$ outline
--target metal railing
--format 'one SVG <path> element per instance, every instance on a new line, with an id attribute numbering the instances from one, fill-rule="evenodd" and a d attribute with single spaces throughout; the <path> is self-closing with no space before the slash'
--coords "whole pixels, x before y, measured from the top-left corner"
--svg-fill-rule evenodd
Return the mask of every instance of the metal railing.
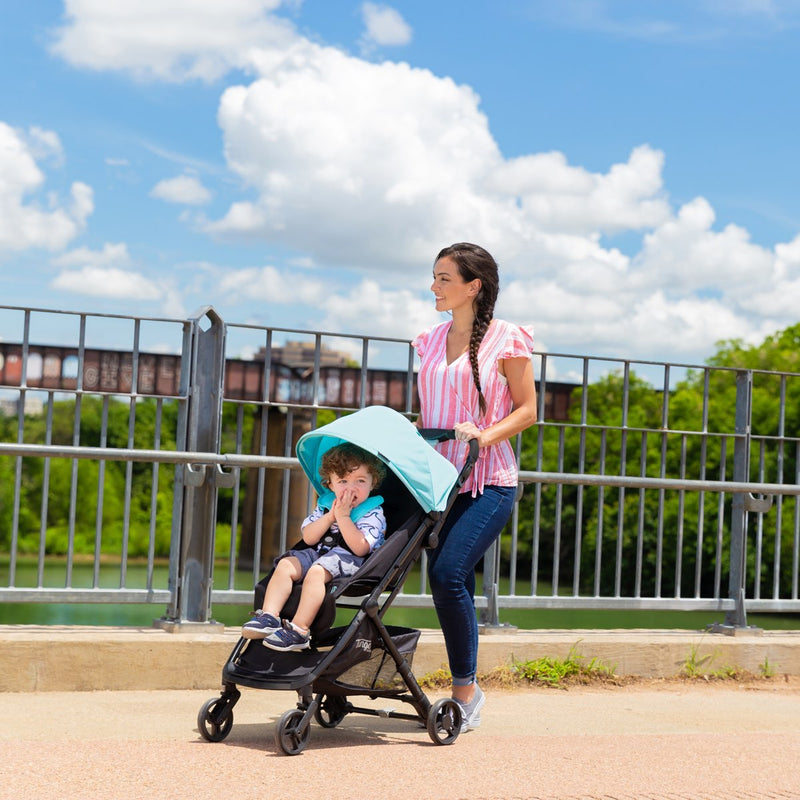
<path id="1" fill-rule="evenodd" d="M 406 340 L 225 324 L 210 307 L 183 321 L 0 307 L 0 401 L 6 409 L 0 427 L 0 602 L 159 603 L 166 625 L 209 622 L 214 604 L 250 604 L 254 585 L 275 555 L 295 540 L 313 497 L 293 455 L 296 439 L 305 431 L 353 408 L 388 403 L 409 416 L 415 412 L 414 352 Z M 748 611 L 797 612 L 800 557 L 800 433 L 795 401 L 800 395 L 800 374 L 537 353 L 536 366 L 541 420 L 516 441 L 524 493 L 500 542 L 486 556 L 477 604 L 484 622 L 496 626 L 502 608 L 679 609 L 725 613 L 724 630 L 746 627 Z M 225 384 L 225 364 L 232 359 L 255 365 L 258 384 L 243 394 Z M 424 567 L 408 582 L 395 604 L 431 606 Z M 554 417 L 550 376 L 575 380 L 567 411 Z M 273 357 L 287 342 L 303 342 L 311 360 L 289 370 Z M 46 340 L 75 343 L 74 357 L 48 362 Z M 177 355 L 178 370 L 158 376 L 152 354 L 166 351 Z M 133 563 L 146 565 L 144 585 L 133 585 L 127 574 Z M 34 562 L 35 579 L 18 580 L 18 565 Z M 348 355 L 341 369 L 325 360 L 338 351 Z M 91 578 L 76 579 L 76 565 L 91 564 Z M 112 564 L 116 583 L 109 587 L 100 576 Z M 110 347 L 125 355 L 116 359 L 101 355 Z"/>

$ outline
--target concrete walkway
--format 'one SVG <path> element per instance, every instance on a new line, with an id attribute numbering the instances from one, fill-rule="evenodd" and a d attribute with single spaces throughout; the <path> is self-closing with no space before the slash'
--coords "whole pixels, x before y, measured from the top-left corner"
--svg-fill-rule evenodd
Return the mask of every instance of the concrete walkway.
<path id="1" fill-rule="evenodd" d="M 177 634 L 151 629 L 67 628 L 36 626 L 0 626 L 0 688 L 4 723 L 0 728 L 0 800 L 177 800 L 224 796 L 244 800 L 328 798 L 332 800 L 734 800 L 800 797 L 800 632 L 726 636 L 687 631 L 523 631 L 483 636 L 480 647 L 481 672 L 512 660 L 565 656 L 571 651 L 615 667 L 618 675 L 650 676 L 632 685 L 600 688 L 501 690 L 488 687 L 481 728 L 462 735 L 450 746 L 437 746 L 416 723 L 391 718 L 351 714 L 334 730 L 313 724 L 307 748 L 298 756 L 284 756 L 273 740 L 277 719 L 296 705 L 296 693 L 246 689 L 234 710 L 234 726 L 224 742 L 209 744 L 197 732 L 196 717 L 205 700 L 218 696 L 222 666 L 238 637 L 238 629 L 186 629 Z M 776 672 L 772 680 L 749 683 L 663 680 L 680 672 L 688 663 L 714 671 L 734 666 L 757 674 L 763 665 Z M 423 631 L 412 666 L 418 677 L 438 668 L 446 661 L 439 631 Z M 391 707 L 393 701 L 377 700 L 376 708 Z"/>
<path id="2" fill-rule="evenodd" d="M 295 693 L 246 689 L 234 711 L 234 726 L 224 742 L 210 744 L 199 737 L 195 723 L 200 706 L 215 693 L 202 690 L 174 690 L 5 693 L 2 697 L 4 724 L 0 729 L 0 797 L 4 800 L 195 800 L 202 797 L 229 797 L 238 800 L 312 800 L 535 800 L 733 800 L 800 797 L 800 683 L 781 679 L 757 687 L 724 684 L 658 682 L 647 685 L 594 689 L 504 691 L 487 688 L 482 727 L 460 736 L 451 746 L 437 746 L 414 722 L 352 714 L 332 730 L 313 725 L 306 749 L 298 756 L 284 756 L 273 741 L 276 719 L 295 705 Z"/>

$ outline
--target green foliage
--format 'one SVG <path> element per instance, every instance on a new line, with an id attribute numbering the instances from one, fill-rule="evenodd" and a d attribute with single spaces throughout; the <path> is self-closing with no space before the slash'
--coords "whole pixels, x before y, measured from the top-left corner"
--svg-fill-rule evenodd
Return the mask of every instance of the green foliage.
<path id="1" fill-rule="evenodd" d="M 737 371 L 752 370 L 751 481 L 794 482 L 800 425 L 800 375 L 789 374 L 800 370 L 800 324 L 767 338 L 762 345 L 749 347 L 739 341 L 723 342 L 708 363 L 710 368 L 690 371 L 667 396 L 636 375 L 610 374 L 573 394 L 566 425 L 546 424 L 523 433 L 521 469 L 549 472 L 645 476 L 697 480 L 732 480 L 737 384 Z M 536 578 L 560 577 L 556 591 L 569 591 L 667 596 L 709 592 L 719 579 L 714 570 L 718 554 L 724 559 L 729 549 L 730 497 L 707 493 L 534 484 L 526 487 L 519 520 L 539 520 L 539 548 Z M 776 498 L 773 508 L 761 520 L 764 531 L 779 529 L 780 535 L 758 533 L 757 546 L 748 548 L 747 575 L 758 573 L 765 586 L 777 581 L 783 596 L 790 592 L 795 498 Z M 521 568 L 532 566 L 533 543 L 523 528 L 516 545 Z M 502 555 L 508 558 L 512 541 L 507 533 L 502 540 Z M 599 585 L 594 584 L 595 567 L 599 570 Z"/>
<path id="2" fill-rule="evenodd" d="M 174 467 L 163 464 L 156 466 L 144 462 L 96 461 L 85 459 L 1 457 L 0 462 L 0 550 L 9 550 L 13 521 L 13 502 L 19 462 L 19 496 L 18 553 L 37 553 L 44 527 L 46 553 L 65 554 L 71 547 L 75 553 L 120 553 L 125 548 L 131 557 L 147 556 L 151 548 L 151 527 L 154 533 L 152 545 L 155 556 L 168 556 L 170 544 Z M 175 449 L 177 404 L 147 399 L 132 404 L 111 398 L 83 397 L 78 404 L 75 400 L 53 401 L 50 442 L 55 445 L 104 446 L 112 448 Z M 36 444 L 47 444 L 47 413 L 24 419 L 23 442 Z M 17 420 L 0 417 L 0 437 L 5 441 L 17 441 Z M 151 499 L 155 491 L 155 507 L 151 513 Z"/>
<path id="3" fill-rule="evenodd" d="M 536 685 L 559 688 L 578 683 L 583 684 L 595 681 L 607 682 L 616 680 L 615 668 L 604 664 L 596 658 L 588 659 L 578 653 L 576 642 L 564 659 L 548 656 L 528 661 L 512 660 L 511 664 L 497 668 L 487 674 L 478 674 L 478 680 L 482 684 L 509 688 L 520 685 Z M 450 686 L 451 674 L 448 668 L 444 666 L 439 669 L 423 676 L 418 680 L 423 688 L 432 689 Z"/>
<path id="4" fill-rule="evenodd" d="M 613 667 L 606 666 L 596 659 L 592 659 L 587 663 L 585 658 L 578 653 L 575 645 L 564 660 L 547 656 L 527 662 L 514 662 L 513 669 L 516 674 L 528 682 L 542 684 L 550 686 L 560 686 L 566 683 L 579 681 L 584 682 L 600 677 L 604 678 L 612 678 L 615 671 Z"/>

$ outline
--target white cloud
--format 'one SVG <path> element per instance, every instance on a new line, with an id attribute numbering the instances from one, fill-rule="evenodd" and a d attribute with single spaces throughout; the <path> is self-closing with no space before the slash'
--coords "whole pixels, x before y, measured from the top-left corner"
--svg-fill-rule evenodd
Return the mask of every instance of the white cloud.
<path id="1" fill-rule="evenodd" d="M 521 157 L 502 162 L 492 174 L 490 187 L 498 192 L 517 198 L 525 218 L 549 231 L 592 231 L 615 232 L 650 227 L 665 219 L 669 213 L 669 205 L 662 193 L 661 173 L 664 160 L 664 154 L 645 145 L 633 149 L 629 161 L 613 165 L 607 174 L 592 174 L 582 168 L 570 166 L 562 153 L 544 153 Z"/>
<path id="2" fill-rule="evenodd" d="M 281 47 L 295 35 L 289 23 L 268 13 L 280 7 L 281 0 L 140 0 L 133 3 L 109 2 L 105 0 L 64 0 L 66 24 L 57 30 L 51 51 L 74 66 L 96 70 L 125 70 L 143 78 L 176 81 L 196 79 L 207 81 L 217 80 L 232 69 L 249 67 L 253 50 Z"/>
<path id="3" fill-rule="evenodd" d="M 755 276 L 770 274 L 775 254 L 750 242 L 747 231 L 735 225 L 728 225 L 720 232 L 713 231 L 714 211 L 704 198 L 697 198 L 679 209 L 677 216 L 670 218 L 644 238 L 644 246 L 635 261 L 637 272 L 647 276 L 647 282 L 659 281 L 669 287 L 671 293 L 681 295 L 691 292 L 717 287 L 725 293 L 735 295 L 739 286 L 750 285 Z"/>
<path id="4" fill-rule="evenodd" d="M 441 319 L 429 297 L 423 299 L 416 293 L 407 289 L 387 289 L 374 280 L 365 279 L 346 293 L 328 293 L 320 304 L 325 313 L 320 325 L 322 329 L 337 332 L 349 332 L 368 329 L 371 335 L 395 338 L 410 338 Z"/>
<path id="5" fill-rule="evenodd" d="M 4 251 L 18 251 L 30 248 L 39 248 L 55 251 L 64 247 L 83 230 L 86 220 L 93 210 L 93 194 L 91 188 L 79 181 L 71 184 L 69 201 L 61 202 L 52 194 L 37 202 L 37 194 L 44 186 L 45 176 L 37 164 L 36 157 L 61 159 L 61 145 L 56 133 L 33 128 L 25 134 L 0 121 L 0 255 Z"/>
<path id="6" fill-rule="evenodd" d="M 132 263 L 126 243 L 106 243 L 101 251 L 94 251 L 86 247 L 81 247 L 58 256 L 52 259 L 52 263 L 57 266 L 68 267 L 92 267 L 99 268 L 111 266 L 121 268 L 127 267 Z"/>
<path id="7" fill-rule="evenodd" d="M 309 44 L 294 50 L 290 61 L 248 86 L 231 87 L 223 95 L 218 116 L 225 140 L 225 150 L 230 168 L 259 193 L 258 201 L 234 204 L 227 215 L 209 226 L 210 232 L 257 235 L 309 253 L 319 262 L 383 269 L 386 265 L 427 263 L 442 241 L 462 239 L 468 230 L 474 238 L 500 238 L 514 222 L 507 197 L 498 201 L 479 189 L 501 158 L 472 90 L 402 63 L 369 64 L 336 50 Z"/>
<path id="8" fill-rule="evenodd" d="M 151 191 L 150 195 L 168 202 L 189 205 L 202 205 L 211 201 L 211 193 L 201 182 L 198 178 L 190 175 L 181 175 L 170 179 L 165 179 L 156 184 Z"/>
<path id="9" fill-rule="evenodd" d="M 50 284 L 52 288 L 86 296 L 116 299 L 157 300 L 162 297 L 162 290 L 157 283 L 136 272 L 128 271 L 114 267 L 88 266 L 79 269 L 62 271 Z"/>
<path id="10" fill-rule="evenodd" d="M 239 303 L 245 300 L 270 302 L 278 304 L 301 303 L 315 305 L 321 302 L 327 291 L 323 284 L 306 276 L 300 281 L 296 272 L 290 271 L 281 271 L 272 266 L 226 270 L 216 278 L 217 289 L 226 302 Z"/>
<path id="11" fill-rule="evenodd" d="M 397 10 L 385 5 L 365 1 L 362 5 L 362 14 L 366 29 L 362 39 L 362 44 L 366 50 L 375 45 L 382 46 L 402 46 L 410 43 L 412 39 L 412 30 Z"/>
<path id="12" fill-rule="evenodd" d="M 63 149 L 58 135 L 52 131 L 45 130 L 37 126 L 31 126 L 27 132 L 26 140 L 26 144 L 32 157 L 38 161 L 51 160 L 55 166 L 63 166 Z"/>
<path id="13" fill-rule="evenodd" d="M 535 322 L 539 345 L 618 348 L 634 355 L 652 351 L 709 354 L 721 338 L 746 337 L 768 327 L 795 322 L 788 303 L 773 304 L 766 324 L 767 296 L 752 289 L 757 275 L 777 275 L 800 245 L 774 251 L 751 242 L 747 230 L 732 224 L 717 231 L 714 210 L 702 196 L 673 210 L 663 185 L 664 154 L 644 144 L 633 149 L 628 159 L 597 173 L 569 164 L 562 153 L 541 153 L 504 160 L 473 90 L 426 71 L 395 63 L 374 64 L 307 42 L 248 86 L 231 87 L 223 95 L 218 115 L 229 165 L 258 196 L 256 200 L 234 203 L 223 218 L 207 225 L 217 235 L 259 237 L 311 255 L 315 262 L 390 275 L 398 271 L 423 292 L 433 256 L 442 245 L 465 238 L 486 244 L 502 264 L 504 292 L 497 310 L 521 322 Z M 642 234 L 641 250 L 627 254 L 605 244 L 605 237 L 632 232 Z M 327 296 L 328 326 L 341 317 L 331 310 L 348 307 L 351 296 L 340 291 Z M 385 285 L 378 307 L 390 307 L 393 288 Z M 370 331 L 382 329 L 377 315 L 369 320 Z M 796 297 L 794 283 L 786 282 L 786 298 Z M 384 316 L 398 329 L 396 308 Z"/>
<path id="14" fill-rule="evenodd" d="M 111 300 L 130 300 L 157 303 L 161 313 L 167 316 L 184 317 L 186 313 L 182 295 L 173 278 L 152 279 L 132 268 L 133 262 L 125 243 L 106 243 L 99 252 L 86 247 L 77 248 L 52 259 L 53 266 L 63 268 L 50 282 L 50 288 L 78 295 Z"/>

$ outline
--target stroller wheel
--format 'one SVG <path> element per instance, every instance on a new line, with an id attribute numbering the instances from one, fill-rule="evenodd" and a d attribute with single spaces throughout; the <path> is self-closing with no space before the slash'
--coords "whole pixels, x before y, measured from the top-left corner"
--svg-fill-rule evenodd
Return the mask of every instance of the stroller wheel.
<path id="1" fill-rule="evenodd" d="M 198 714 L 197 721 L 198 730 L 203 738 L 210 742 L 219 742 L 226 738 L 233 725 L 233 718 L 232 703 L 228 702 L 222 697 L 217 697 L 209 700 L 202 706 Z"/>
<path id="2" fill-rule="evenodd" d="M 428 714 L 427 729 L 432 740 L 435 744 L 442 745 L 452 744 L 457 738 L 461 730 L 462 718 L 461 706 L 454 700 L 449 697 L 438 701 L 432 706 Z"/>
<path id="3" fill-rule="evenodd" d="M 315 712 L 315 719 L 322 727 L 329 728 L 335 728 L 344 718 L 350 710 L 350 705 L 343 697 L 326 695 L 321 700 Z"/>
<path id="4" fill-rule="evenodd" d="M 275 733 L 275 742 L 285 755 L 296 755 L 301 753 L 307 744 L 310 734 L 310 725 L 306 725 L 302 730 L 301 726 L 305 713 L 297 708 L 284 713 L 278 722 Z"/>

